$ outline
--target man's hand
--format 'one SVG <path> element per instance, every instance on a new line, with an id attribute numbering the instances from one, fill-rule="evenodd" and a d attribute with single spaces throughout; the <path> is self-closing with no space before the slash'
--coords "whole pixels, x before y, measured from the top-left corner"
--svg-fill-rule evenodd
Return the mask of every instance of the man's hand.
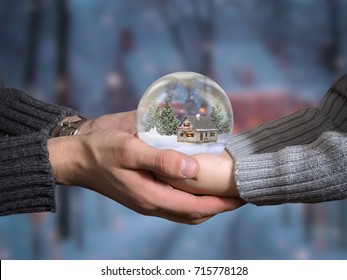
<path id="1" fill-rule="evenodd" d="M 136 133 L 136 111 L 125 112 L 105 115 L 99 117 L 93 120 L 89 120 L 81 126 L 79 130 L 79 134 L 87 134 L 93 131 L 103 129 L 117 130 L 127 132 L 133 135 Z"/>
<path id="2" fill-rule="evenodd" d="M 166 178 L 177 179 L 187 179 L 195 177 L 199 169 L 196 160 L 188 156 L 172 150 L 158 150 L 147 145 L 131 134 L 117 130 L 96 130 L 85 135 L 79 135 L 71 137 L 52 138 L 48 140 L 48 148 L 54 176 L 61 184 L 83 186 L 100 193 L 112 199 L 141 214 L 161 217 L 178 222 L 193 224 L 200 223 L 220 212 L 235 209 L 244 204 L 243 200 L 223 198 L 212 196 L 196 196 L 173 188 L 169 185 L 156 179 L 152 174 L 157 174 Z"/>
<path id="3" fill-rule="evenodd" d="M 233 165 L 233 161 L 229 154 L 225 151 L 219 155 L 209 154 L 199 154 L 192 156 L 199 162 L 199 170 L 196 176 L 192 179 L 180 179 L 168 178 L 158 175 L 156 176 L 161 180 L 169 184 L 178 189 L 186 191 L 195 194 L 214 195 L 228 197 L 239 197 L 239 195 L 234 178 Z"/>

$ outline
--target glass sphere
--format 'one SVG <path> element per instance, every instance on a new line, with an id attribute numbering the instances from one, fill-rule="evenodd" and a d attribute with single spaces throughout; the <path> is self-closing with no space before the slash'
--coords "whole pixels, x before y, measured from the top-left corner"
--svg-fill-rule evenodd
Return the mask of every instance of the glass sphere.
<path id="1" fill-rule="evenodd" d="M 173 149 L 190 155 L 200 153 L 212 153 L 217 154 L 222 152 L 225 146 L 230 139 L 233 126 L 233 111 L 228 97 L 222 88 L 215 82 L 209 78 L 200 74 L 192 72 L 176 72 L 162 77 L 150 85 L 145 92 L 139 103 L 137 110 L 137 127 L 139 138 L 148 144 L 157 148 L 168 149 Z"/>

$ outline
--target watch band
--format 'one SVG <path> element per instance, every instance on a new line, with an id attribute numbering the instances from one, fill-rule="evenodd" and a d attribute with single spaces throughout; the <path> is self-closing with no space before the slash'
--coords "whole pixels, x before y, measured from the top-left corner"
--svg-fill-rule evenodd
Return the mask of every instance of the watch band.
<path id="1" fill-rule="evenodd" d="M 80 128 L 88 119 L 78 115 L 73 115 L 75 116 L 70 116 L 65 118 L 60 122 L 59 122 L 57 126 L 52 130 L 51 137 L 56 137 L 67 136 L 76 135 L 79 131 Z"/>

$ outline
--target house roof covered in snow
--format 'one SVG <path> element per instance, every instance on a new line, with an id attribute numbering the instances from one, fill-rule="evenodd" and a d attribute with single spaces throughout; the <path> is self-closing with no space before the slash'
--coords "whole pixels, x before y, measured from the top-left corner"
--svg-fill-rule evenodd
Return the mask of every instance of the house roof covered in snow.
<path id="1" fill-rule="evenodd" d="M 187 119 L 188 119 L 191 124 L 191 126 L 195 128 L 198 131 L 209 131 L 213 130 L 217 131 L 218 130 L 216 126 L 208 116 L 198 116 L 200 117 L 192 116 L 186 116 L 183 120 L 179 126 L 181 126 L 183 122 Z"/>

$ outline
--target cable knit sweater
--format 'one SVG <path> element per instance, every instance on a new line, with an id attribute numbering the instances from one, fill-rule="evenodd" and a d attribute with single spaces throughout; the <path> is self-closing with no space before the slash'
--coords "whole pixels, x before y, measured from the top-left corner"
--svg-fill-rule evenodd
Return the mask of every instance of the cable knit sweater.
<path id="1" fill-rule="evenodd" d="M 227 146 L 227 150 L 235 160 L 235 174 L 237 186 L 241 196 L 245 201 L 260 205 L 279 204 L 289 202 L 299 202 L 312 203 L 347 198 L 347 75 L 345 75 L 331 87 L 317 108 L 307 108 L 271 123 L 265 124 L 241 134 L 235 135 Z"/>
<path id="2" fill-rule="evenodd" d="M 46 211 L 55 211 L 55 194 L 54 190 L 55 184 L 52 174 L 51 166 L 48 159 L 47 140 L 51 129 L 61 120 L 66 116 L 76 114 L 73 110 L 55 105 L 45 103 L 37 100 L 31 97 L 20 90 L 3 88 L 0 83 L 0 215 Z"/>

